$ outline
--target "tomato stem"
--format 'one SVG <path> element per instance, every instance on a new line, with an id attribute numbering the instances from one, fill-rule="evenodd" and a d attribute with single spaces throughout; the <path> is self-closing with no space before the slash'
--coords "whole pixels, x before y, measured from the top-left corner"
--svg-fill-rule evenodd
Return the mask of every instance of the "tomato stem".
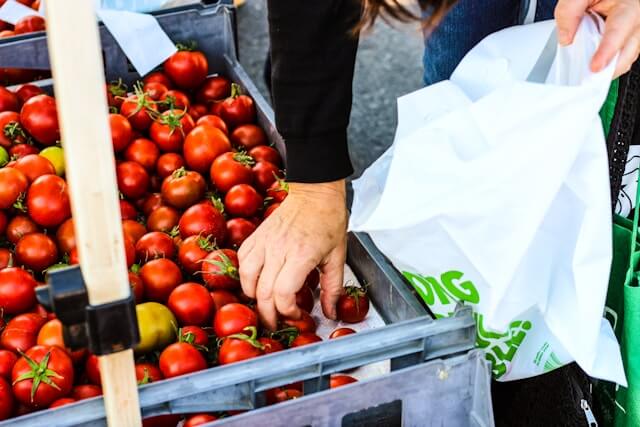
<path id="1" fill-rule="evenodd" d="M 225 339 L 233 338 L 238 339 L 245 341 L 249 343 L 256 348 L 261 349 L 259 350 L 264 350 L 264 345 L 257 340 L 257 328 L 254 326 L 248 326 L 242 330 L 249 332 L 251 335 L 241 333 L 229 335 Z"/>
<path id="2" fill-rule="evenodd" d="M 25 380 L 30 379 L 32 380 L 31 394 L 30 397 L 32 403 L 36 393 L 41 383 L 44 383 L 52 387 L 57 390 L 61 390 L 59 386 L 50 379 L 53 378 L 59 379 L 64 378 L 56 372 L 48 368 L 48 364 L 51 354 L 49 350 L 39 364 L 36 362 L 26 354 L 19 350 L 18 350 L 21 356 L 25 359 L 31 370 L 19 376 L 13 383 L 13 385 Z"/>

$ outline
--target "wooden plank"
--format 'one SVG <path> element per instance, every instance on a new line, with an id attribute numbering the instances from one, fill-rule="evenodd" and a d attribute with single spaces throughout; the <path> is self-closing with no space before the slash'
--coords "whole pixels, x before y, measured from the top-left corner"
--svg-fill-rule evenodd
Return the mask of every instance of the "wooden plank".
<path id="1" fill-rule="evenodd" d="M 90 303 L 96 305 L 126 298 L 130 295 L 127 273 L 115 172 L 115 162 L 111 142 L 101 49 L 93 1 L 56 0 L 47 2 L 46 13 L 49 52 L 66 163 L 66 176 L 69 187 L 78 253 Z M 110 426 L 137 426 L 141 423 L 133 356 L 133 352 L 129 350 L 100 357 L 100 364 L 107 419 Z"/>

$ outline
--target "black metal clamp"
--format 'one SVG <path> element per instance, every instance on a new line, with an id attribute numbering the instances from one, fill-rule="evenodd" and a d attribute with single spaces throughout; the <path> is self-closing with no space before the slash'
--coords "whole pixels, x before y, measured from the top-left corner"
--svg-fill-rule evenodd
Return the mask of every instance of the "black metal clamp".
<path id="1" fill-rule="evenodd" d="M 88 347 L 93 354 L 100 355 L 110 354 L 134 347 L 139 343 L 139 334 L 134 299 L 132 295 L 125 299 L 95 306 L 89 304 L 87 291 L 79 265 L 52 271 L 48 274 L 48 285 L 36 288 L 37 299 L 43 305 L 54 312 L 63 325 L 63 337 L 66 345 L 73 350 Z"/>

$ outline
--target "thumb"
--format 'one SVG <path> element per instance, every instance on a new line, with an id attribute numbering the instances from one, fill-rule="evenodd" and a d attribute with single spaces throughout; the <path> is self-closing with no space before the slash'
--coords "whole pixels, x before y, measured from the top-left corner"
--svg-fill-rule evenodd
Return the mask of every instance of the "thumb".
<path id="1" fill-rule="evenodd" d="M 568 45 L 572 43 L 581 20 L 590 5 L 591 1 L 589 0 L 559 0 L 555 10 L 555 16 L 558 33 L 558 40 L 561 45 Z"/>
<path id="2" fill-rule="evenodd" d="M 320 282 L 321 290 L 321 303 L 323 312 L 326 317 L 333 320 L 337 320 L 336 304 L 343 291 L 343 286 L 344 266 L 346 255 L 346 241 L 345 245 L 335 248 L 328 256 L 325 263 L 320 266 L 321 276 Z"/>

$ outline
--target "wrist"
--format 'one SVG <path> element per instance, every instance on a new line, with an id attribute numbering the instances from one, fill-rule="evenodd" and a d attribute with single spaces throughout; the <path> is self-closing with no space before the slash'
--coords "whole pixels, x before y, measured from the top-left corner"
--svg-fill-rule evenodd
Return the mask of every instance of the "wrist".
<path id="1" fill-rule="evenodd" d="M 317 183 L 303 183 L 289 182 L 289 195 L 298 196 L 321 197 L 339 197 L 345 199 L 346 197 L 346 179 L 342 179 L 337 181 Z"/>

